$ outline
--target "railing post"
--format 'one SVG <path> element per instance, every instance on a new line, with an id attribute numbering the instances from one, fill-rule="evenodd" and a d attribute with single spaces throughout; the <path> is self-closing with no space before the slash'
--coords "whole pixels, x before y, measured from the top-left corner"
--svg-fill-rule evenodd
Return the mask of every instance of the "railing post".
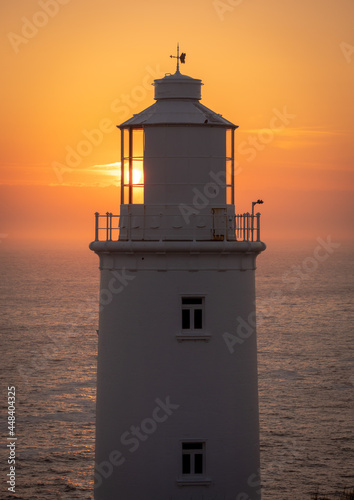
<path id="1" fill-rule="evenodd" d="M 97 212 L 95 212 L 95 241 L 99 241 L 99 213 Z"/>
<path id="2" fill-rule="evenodd" d="M 247 237 L 248 225 L 247 213 L 244 213 L 243 216 L 243 241 L 247 241 Z"/>
<path id="3" fill-rule="evenodd" d="M 109 241 L 112 241 L 112 215 L 114 214 L 110 213 L 109 216 Z"/>
<path id="4" fill-rule="evenodd" d="M 110 240 L 109 239 L 109 212 L 106 212 L 106 241 Z"/>
<path id="5" fill-rule="evenodd" d="M 260 215 L 262 214 L 258 213 L 256 214 L 257 220 L 257 242 L 261 241 L 260 240 Z"/>
<path id="6" fill-rule="evenodd" d="M 247 223 L 246 221 L 247 233 L 247 237 L 246 241 L 249 241 L 250 239 L 250 215 L 247 211 L 246 215 L 246 219 Z"/>

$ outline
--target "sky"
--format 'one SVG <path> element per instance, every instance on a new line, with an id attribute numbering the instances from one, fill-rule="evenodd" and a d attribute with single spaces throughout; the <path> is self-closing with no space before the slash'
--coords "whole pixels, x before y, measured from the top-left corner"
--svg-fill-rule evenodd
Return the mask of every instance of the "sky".
<path id="1" fill-rule="evenodd" d="M 78 245 L 84 248 L 93 238 L 94 212 L 119 212 L 119 182 L 116 165 L 120 157 L 120 135 L 116 126 L 153 103 L 153 80 L 175 71 L 175 63 L 169 56 L 175 53 L 177 41 L 187 56 L 182 73 L 203 80 L 202 103 L 239 126 L 236 133 L 236 212 L 250 211 L 252 201 L 262 198 L 262 240 L 267 243 L 313 241 L 320 237 L 344 243 L 352 239 L 353 200 L 354 62 L 354 2 L 350 0 L 185 0 L 178 1 L 158 0 L 126 2 L 113 0 L 18 0 L 0 4 L 2 88 L 0 183 L 0 245 L 24 243 Z"/>

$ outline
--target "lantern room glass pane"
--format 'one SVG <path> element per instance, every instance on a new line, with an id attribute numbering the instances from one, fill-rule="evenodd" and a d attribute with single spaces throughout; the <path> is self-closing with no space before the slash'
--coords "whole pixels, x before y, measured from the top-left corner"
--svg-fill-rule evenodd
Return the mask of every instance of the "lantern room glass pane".
<path id="1" fill-rule="evenodd" d="M 140 157 L 142 158 L 144 154 L 144 130 L 142 129 L 133 129 L 133 138 L 132 136 L 133 144 L 133 157 L 138 158 L 136 157 Z"/>
<path id="2" fill-rule="evenodd" d="M 143 161 L 141 160 L 136 160 L 134 157 L 132 164 L 132 181 L 133 185 L 143 185 L 144 183 L 144 174 Z"/>
<path id="3" fill-rule="evenodd" d="M 122 139 L 123 140 L 122 149 L 122 188 L 123 198 L 122 203 L 127 204 L 144 204 L 144 132 L 143 128 L 128 128 L 123 130 Z"/>
<path id="4" fill-rule="evenodd" d="M 226 156 L 227 158 L 231 158 L 232 156 L 232 133 L 233 133 L 232 129 L 227 129 L 226 132 Z"/>
<path id="5" fill-rule="evenodd" d="M 226 183 L 227 185 L 231 185 L 232 183 L 232 165 L 233 167 L 232 161 L 231 159 L 227 159 L 226 162 Z"/>
<path id="6" fill-rule="evenodd" d="M 129 156 L 129 131 L 128 129 L 124 129 L 124 156 L 127 157 Z"/>
<path id="7" fill-rule="evenodd" d="M 125 186 L 124 189 L 124 203 L 129 203 L 129 186 Z"/>
<path id="8" fill-rule="evenodd" d="M 226 129 L 226 159 L 225 157 L 226 162 L 225 166 L 226 170 L 226 204 L 234 204 L 234 130 L 230 128 L 231 129 Z"/>
<path id="9" fill-rule="evenodd" d="M 135 204 L 143 204 L 144 202 L 144 190 L 143 186 L 133 186 L 132 193 L 132 203 Z"/>
<path id="10" fill-rule="evenodd" d="M 227 186 L 226 191 L 226 203 L 229 204 L 233 204 L 233 187 L 231 186 Z"/>
<path id="11" fill-rule="evenodd" d="M 129 160 L 124 160 L 124 184 L 127 185 L 129 184 Z"/>

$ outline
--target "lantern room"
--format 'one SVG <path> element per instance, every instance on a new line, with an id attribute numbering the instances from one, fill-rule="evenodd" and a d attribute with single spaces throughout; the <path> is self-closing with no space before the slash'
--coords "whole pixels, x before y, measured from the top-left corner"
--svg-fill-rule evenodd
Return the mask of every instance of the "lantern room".
<path id="1" fill-rule="evenodd" d="M 121 203 L 125 205 L 140 204 L 148 206 L 154 205 L 167 206 L 193 203 L 195 196 L 206 191 L 213 207 L 234 204 L 234 133 L 236 126 L 200 103 L 202 81 L 183 75 L 177 70 L 175 74 L 166 74 L 164 78 L 155 80 L 155 103 L 119 126 L 121 133 Z M 217 178 L 217 189 L 212 190 Z"/>
<path id="2" fill-rule="evenodd" d="M 119 216 L 107 211 L 103 216 L 96 212 L 95 238 L 98 242 L 103 236 L 110 241 L 260 241 L 260 214 L 249 213 L 235 214 L 235 130 L 239 127 L 201 103 L 202 81 L 179 73 L 179 52 L 177 51 L 177 68 L 174 74 L 169 73 L 153 82 L 155 103 L 118 126 L 121 132 L 121 203 Z"/>

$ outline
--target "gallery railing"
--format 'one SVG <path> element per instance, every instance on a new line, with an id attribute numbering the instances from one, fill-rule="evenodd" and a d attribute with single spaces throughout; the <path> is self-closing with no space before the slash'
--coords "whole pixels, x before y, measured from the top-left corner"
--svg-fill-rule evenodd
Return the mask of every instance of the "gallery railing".
<path id="1" fill-rule="evenodd" d="M 239 214 L 232 216 L 225 214 L 191 215 L 186 222 L 181 215 L 116 215 L 109 212 L 102 214 L 95 212 L 95 241 L 161 241 L 225 241 L 260 241 L 260 213 L 253 215 L 249 213 Z"/>

